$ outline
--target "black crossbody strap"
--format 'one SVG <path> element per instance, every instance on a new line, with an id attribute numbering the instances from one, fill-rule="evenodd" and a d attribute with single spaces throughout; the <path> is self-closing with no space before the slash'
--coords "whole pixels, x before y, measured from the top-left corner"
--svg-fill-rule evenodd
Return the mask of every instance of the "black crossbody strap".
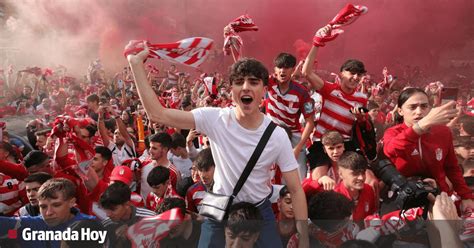
<path id="1" fill-rule="evenodd" d="M 269 125 L 268 125 L 255 149 L 248 162 L 239 179 L 234 188 L 233 192 L 232 197 L 235 198 L 243 186 L 254 167 L 255 166 L 267 143 L 277 125 L 273 122 L 271 120 Z"/>

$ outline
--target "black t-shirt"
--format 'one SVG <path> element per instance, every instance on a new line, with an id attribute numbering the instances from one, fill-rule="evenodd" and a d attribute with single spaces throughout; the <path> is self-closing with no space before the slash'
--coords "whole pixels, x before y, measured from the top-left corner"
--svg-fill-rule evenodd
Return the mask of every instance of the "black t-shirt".
<path id="1" fill-rule="evenodd" d="M 201 223 L 197 221 L 192 221 L 192 232 L 189 238 L 185 240 L 181 237 L 177 237 L 172 239 L 167 237 L 166 237 L 160 241 L 160 247 L 165 248 L 185 248 L 198 247 L 201 229 Z"/>

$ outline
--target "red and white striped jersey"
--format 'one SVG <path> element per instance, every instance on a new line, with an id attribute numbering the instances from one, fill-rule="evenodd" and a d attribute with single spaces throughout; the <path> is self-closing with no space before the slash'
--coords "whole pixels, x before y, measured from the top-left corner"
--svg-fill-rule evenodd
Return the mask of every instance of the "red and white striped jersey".
<path id="1" fill-rule="evenodd" d="M 354 115 L 350 113 L 350 109 L 356 107 L 367 107 L 367 98 L 366 94 L 356 91 L 351 94 L 344 93 L 339 84 L 333 84 L 326 81 L 323 87 L 318 92 L 322 95 L 323 101 L 320 118 L 316 126 L 313 138 L 319 140 L 325 132 L 333 130 L 340 132 L 345 138 L 349 138 L 351 135 L 352 127 L 354 120 Z"/>
<path id="2" fill-rule="evenodd" d="M 0 173 L 0 214 L 7 216 L 12 216 L 23 204 L 21 200 L 22 196 L 21 191 L 24 190 L 24 184 L 16 179 L 2 173 Z"/>
<path id="3" fill-rule="evenodd" d="M 169 184 L 165 193 L 163 197 L 160 197 L 155 194 L 156 193 L 151 192 L 147 195 L 145 204 L 146 208 L 152 211 L 156 211 L 159 206 L 164 200 L 166 198 L 183 198 L 177 194 L 173 187 Z"/>
<path id="4" fill-rule="evenodd" d="M 301 132 L 301 125 L 299 121 L 299 116 L 303 113 L 304 119 L 314 115 L 314 101 L 310 96 L 307 89 L 303 86 L 293 81 L 290 81 L 288 91 L 284 94 L 280 92 L 279 86 L 277 80 L 270 76 L 268 86 L 268 97 L 266 101 L 266 113 L 272 121 L 281 126 L 290 128 L 292 132 Z"/>

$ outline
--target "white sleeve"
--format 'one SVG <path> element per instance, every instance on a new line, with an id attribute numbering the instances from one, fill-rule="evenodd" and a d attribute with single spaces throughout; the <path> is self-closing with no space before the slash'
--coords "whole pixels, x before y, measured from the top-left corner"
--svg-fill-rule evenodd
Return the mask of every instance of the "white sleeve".
<path id="1" fill-rule="evenodd" d="M 279 147 L 279 151 L 277 153 L 278 155 L 276 163 L 279 167 L 282 173 L 283 172 L 288 172 L 298 168 L 298 163 L 294 155 L 290 140 L 289 140 L 288 136 L 285 131 L 281 128 L 277 127 L 274 131 L 277 139 L 280 144 L 278 147 Z"/>
<path id="2" fill-rule="evenodd" d="M 219 108 L 205 107 L 201 107 L 203 108 L 198 108 L 191 111 L 193 114 L 195 122 L 196 129 L 197 131 L 205 134 L 211 138 L 212 139 L 215 129 L 215 124 L 218 119 L 221 109 Z"/>

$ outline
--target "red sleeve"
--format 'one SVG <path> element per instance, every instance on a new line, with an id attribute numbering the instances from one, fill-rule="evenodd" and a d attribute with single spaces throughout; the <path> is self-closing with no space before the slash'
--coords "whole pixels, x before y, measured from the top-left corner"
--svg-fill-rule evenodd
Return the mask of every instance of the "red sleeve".
<path id="1" fill-rule="evenodd" d="M 17 164 L 4 160 L 0 160 L 0 173 L 2 173 L 16 179 L 20 181 L 23 181 L 28 175 L 29 174 L 26 168 L 21 164 Z"/>
<path id="2" fill-rule="evenodd" d="M 72 168 L 73 164 L 74 165 L 78 163 L 68 155 L 70 154 L 67 155 L 62 157 L 56 157 L 56 161 L 58 165 L 59 165 L 61 169 L 67 169 Z"/>
<path id="3" fill-rule="evenodd" d="M 324 83 L 323 87 L 319 90 L 317 91 L 323 98 L 331 93 L 331 91 L 332 91 L 338 87 L 339 86 L 335 83 L 330 83 L 326 81 L 324 81 Z"/>
<path id="4" fill-rule="evenodd" d="M 189 211 L 197 213 L 198 212 L 193 200 L 193 197 L 192 197 L 194 193 L 193 186 L 191 186 L 191 188 L 187 191 L 186 198 L 187 208 Z"/>
<path id="5" fill-rule="evenodd" d="M 103 192 L 107 189 L 108 185 L 104 181 L 100 180 L 96 186 L 88 195 L 88 196 L 92 202 L 98 202 Z"/>
<path id="6" fill-rule="evenodd" d="M 387 156 L 391 158 L 396 157 L 399 151 L 404 151 L 408 149 L 408 147 L 415 147 L 418 139 L 420 136 L 411 128 L 407 128 L 401 132 L 398 130 L 399 126 L 394 127 L 390 128 L 384 133 L 384 152 Z"/>
<path id="7" fill-rule="evenodd" d="M 450 145 L 448 149 L 448 153 L 445 161 L 444 170 L 448 179 L 452 182 L 454 190 L 462 199 L 474 199 L 474 195 L 467 185 L 464 179 L 461 169 L 460 165 L 458 163 L 454 150 L 452 139 L 452 134 L 448 129 L 446 140 L 451 140 Z"/>

